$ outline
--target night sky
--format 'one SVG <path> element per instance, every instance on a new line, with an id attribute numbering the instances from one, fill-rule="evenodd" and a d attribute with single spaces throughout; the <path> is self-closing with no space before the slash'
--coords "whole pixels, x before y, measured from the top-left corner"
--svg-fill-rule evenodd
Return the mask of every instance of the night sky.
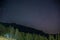
<path id="1" fill-rule="evenodd" d="M 41 30 L 48 33 L 55 33 L 59 32 L 59 28 L 60 28 L 58 24 L 59 24 L 60 21 L 58 20 L 60 20 L 58 14 L 59 16 L 58 12 L 59 13 L 58 3 L 57 5 L 54 1 L 50 0 L 10 0 L 6 1 L 6 3 L 3 9 L 3 13 L 3 14 L 2 14 L 1 13 L 2 13 L 1 11 L 0 13 L 0 15 L 2 15 L 1 18 L 2 17 L 1 19 L 0 17 L 1 20 L 0 21 L 8 23 L 15 23 L 27 26 L 40 30 Z"/>

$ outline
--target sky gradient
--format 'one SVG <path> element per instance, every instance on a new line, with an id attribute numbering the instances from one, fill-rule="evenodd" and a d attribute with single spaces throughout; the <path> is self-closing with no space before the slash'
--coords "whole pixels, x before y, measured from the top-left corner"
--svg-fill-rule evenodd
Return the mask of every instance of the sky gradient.
<path id="1" fill-rule="evenodd" d="M 57 3 L 56 5 L 54 1 L 50 0 L 8 0 L 5 5 L 4 7 L 6 8 L 3 8 L 3 13 L 2 15 L 1 13 L 2 17 L 0 21 L 10 23 L 15 23 L 27 26 L 29 26 L 36 29 L 41 30 L 45 31 L 43 32 L 51 33 L 55 33 L 59 32 L 59 28 L 60 28 L 58 24 L 60 23 L 59 19 L 60 21 L 59 15 L 59 11 Z"/>

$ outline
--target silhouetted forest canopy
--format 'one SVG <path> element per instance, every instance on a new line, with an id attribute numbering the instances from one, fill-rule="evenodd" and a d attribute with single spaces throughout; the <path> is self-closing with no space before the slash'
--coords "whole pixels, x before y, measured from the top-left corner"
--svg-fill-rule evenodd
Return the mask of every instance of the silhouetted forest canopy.
<path id="1" fill-rule="evenodd" d="M 41 40 L 39 39 L 43 40 L 47 39 L 45 40 L 51 39 L 56 40 L 54 39 L 58 40 L 56 39 L 60 40 L 60 34 L 52 34 L 44 33 L 43 31 L 34 29 L 35 28 L 31 28 L 21 25 L 20 25 L 13 23 L 4 23 L 0 22 L 0 36 L 2 36 L 10 38 L 16 38 L 18 40 Z M 10 36 L 7 36 L 8 35 Z"/>

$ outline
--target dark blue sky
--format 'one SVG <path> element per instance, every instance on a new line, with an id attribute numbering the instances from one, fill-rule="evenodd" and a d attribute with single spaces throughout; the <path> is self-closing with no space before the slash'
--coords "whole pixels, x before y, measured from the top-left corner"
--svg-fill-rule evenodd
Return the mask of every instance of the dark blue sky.
<path id="1" fill-rule="evenodd" d="M 57 33 L 59 29 L 57 28 L 59 28 L 58 23 L 60 22 L 59 19 L 59 15 L 58 17 L 59 13 L 58 15 L 59 12 L 57 3 L 56 5 L 55 2 L 51 0 L 8 0 L 6 3 L 6 5 L 3 11 L 3 15 L 1 19 L 1 21 L 5 22 L 9 22 L 9 23 L 13 22 L 19 24 L 26 25 L 27 26 L 31 26 L 31 27 L 39 30 L 43 30 L 44 32 L 53 33 Z"/>

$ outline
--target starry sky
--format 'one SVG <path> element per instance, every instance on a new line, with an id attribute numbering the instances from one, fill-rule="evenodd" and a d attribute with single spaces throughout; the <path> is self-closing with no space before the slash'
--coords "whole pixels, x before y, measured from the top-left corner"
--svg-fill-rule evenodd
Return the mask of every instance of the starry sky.
<path id="1" fill-rule="evenodd" d="M 60 20 L 59 22 L 60 18 L 59 20 L 59 6 L 57 2 L 57 5 L 54 1 L 50 0 L 7 0 L 3 9 L 3 13 L 1 12 L 0 11 L 0 15 L 3 15 L 1 17 L 3 18 L 0 18 L 1 20 L 0 21 L 8 23 L 15 23 L 23 25 L 34 28 L 39 30 L 43 30 L 44 32 L 51 33 L 55 33 L 59 32 L 59 27 L 60 29 L 59 24 Z"/>

